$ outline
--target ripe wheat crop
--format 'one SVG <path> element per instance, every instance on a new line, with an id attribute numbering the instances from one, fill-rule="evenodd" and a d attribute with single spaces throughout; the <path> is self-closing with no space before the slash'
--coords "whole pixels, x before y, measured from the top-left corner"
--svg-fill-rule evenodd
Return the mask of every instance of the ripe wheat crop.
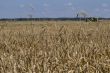
<path id="1" fill-rule="evenodd" d="M 110 73 L 110 22 L 108 21 L 94 22 L 84 22 L 66 21 L 34 21 L 33 20 L 32 25 L 30 21 L 23 21 L 21 22 L 15 21 L 11 22 L 0 22 L 0 73 Z"/>

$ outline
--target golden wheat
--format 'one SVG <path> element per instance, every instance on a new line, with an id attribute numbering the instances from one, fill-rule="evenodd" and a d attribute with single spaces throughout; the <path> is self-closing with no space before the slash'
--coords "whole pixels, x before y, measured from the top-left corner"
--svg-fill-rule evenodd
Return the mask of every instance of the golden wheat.
<path id="1" fill-rule="evenodd" d="M 110 22 L 108 21 L 104 21 L 93 23 L 95 22 L 83 22 L 65 21 L 56 21 L 58 22 L 52 21 L 34 21 L 32 26 L 30 21 L 25 22 L 27 21 L 18 22 L 14 21 L 12 22 L 0 22 L 0 73 L 110 73 Z"/>

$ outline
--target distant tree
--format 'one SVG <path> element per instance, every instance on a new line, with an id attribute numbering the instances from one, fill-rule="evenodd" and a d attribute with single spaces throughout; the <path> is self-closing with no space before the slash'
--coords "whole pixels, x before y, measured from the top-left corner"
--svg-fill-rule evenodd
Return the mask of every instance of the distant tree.
<path id="1" fill-rule="evenodd" d="M 94 17 L 89 17 L 91 18 L 86 18 L 86 22 L 90 21 L 95 22 L 99 21 L 98 20 L 98 18 Z"/>

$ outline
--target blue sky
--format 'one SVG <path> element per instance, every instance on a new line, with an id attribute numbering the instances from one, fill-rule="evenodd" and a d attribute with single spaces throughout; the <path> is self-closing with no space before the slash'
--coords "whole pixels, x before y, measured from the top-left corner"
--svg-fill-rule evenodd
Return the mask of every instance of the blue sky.
<path id="1" fill-rule="evenodd" d="M 15 18 L 24 17 L 29 17 L 30 14 L 34 16 L 32 17 L 55 17 L 53 18 L 58 17 L 75 17 L 77 12 L 85 11 L 88 15 L 89 16 L 105 17 L 110 17 L 110 0 L 0 0 L 0 18 L 13 18 L 17 17 Z"/>

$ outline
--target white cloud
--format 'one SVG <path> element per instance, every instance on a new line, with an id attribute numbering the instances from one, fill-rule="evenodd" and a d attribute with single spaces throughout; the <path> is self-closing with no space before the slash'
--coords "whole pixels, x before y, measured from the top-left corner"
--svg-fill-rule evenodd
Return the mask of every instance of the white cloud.
<path id="1" fill-rule="evenodd" d="M 99 9 L 101 8 L 96 8 L 95 11 L 98 12 L 110 12 L 110 9 L 106 8 L 103 8 Z"/>
<path id="2" fill-rule="evenodd" d="M 70 6 L 74 5 L 70 2 L 66 4 L 68 5 L 66 6 Z"/>
<path id="3" fill-rule="evenodd" d="M 105 13 L 106 12 L 110 12 L 110 9 L 103 9 Z"/>
<path id="4" fill-rule="evenodd" d="M 102 6 L 103 7 L 107 7 L 110 6 L 106 3 L 103 3 Z"/>

